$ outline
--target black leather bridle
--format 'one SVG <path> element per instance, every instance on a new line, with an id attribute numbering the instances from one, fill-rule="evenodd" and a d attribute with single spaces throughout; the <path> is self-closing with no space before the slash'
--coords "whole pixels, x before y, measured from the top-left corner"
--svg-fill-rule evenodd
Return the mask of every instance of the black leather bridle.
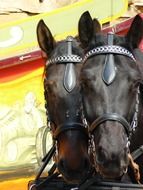
<path id="1" fill-rule="evenodd" d="M 109 34 L 108 32 L 108 44 L 104 46 L 100 46 L 93 49 L 86 53 L 85 58 L 84 56 L 83 62 L 84 62 L 89 58 L 97 55 L 102 54 L 106 55 L 103 72 L 102 73 L 102 79 L 106 85 L 110 85 L 114 80 L 116 75 L 116 69 L 114 61 L 114 54 L 123 55 L 128 57 L 134 61 L 135 62 L 136 60 L 132 53 L 130 51 L 123 47 L 115 45 L 113 45 L 113 39 L 114 35 L 111 31 Z M 124 127 L 128 137 L 130 137 L 131 132 L 134 130 L 137 125 L 137 115 L 139 102 L 138 98 L 139 90 L 137 90 L 135 112 L 132 123 L 131 124 L 122 116 L 117 113 L 106 113 L 102 115 L 95 119 L 95 120 L 91 125 L 89 128 L 89 133 L 92 134 L 95 129 L 101 124 L 107 121 L 114 121 L 118 122 Z"/>
<path id="2" fill-rule="evenodd" d="M 74 64 L 80 64 L 82 61 L 82 57 L 81 57 L 78 55 L 72 54 L 72 45 L 73 37 L 69 36 L 68 36 L 66 40 L 67 44 L 67 54 L 65 54 L 61 56 L 53 57 L 47 60 L 46 66 L 48 66 L 52 64 L 65 64 L 65 71 L 63 81 L 63 85 L 66 91 L 69 93 L 73 90 L 76 84 L 76 75 L 75 71 Z M 51 129 L 50 123 L 54 125 L 55 125 L 55 129 L 53 133 L 52 133 L 54 141 L 55 140 L 57 140 L 60 134 L 65 132 L 69 130 L 78 130 L 82 132 L 88 137 L 88 130 L 85 121 L 83 113 L 82 106 L 82 104 L 80 109 L 79 107 L 75 108 L 75 110 L 76 115 L 74 118 L 75 122 L 72 120 L 73 116 L 70 120 L 70 114 L 71 116 L 70 110 L 66 110 L 70 113 L 65 117 L 68 117 L 69 122 L 65 121 L 65 123 L 59 124 L 57 127 L 56 124 L 50 118 L 50 116 L 48 112 L 48 107 L 49 106 L 45 105 L 47 111 L 46 112 L 48 119 L 48 124 Z M 64 113 L 62 113 L 66 115 L 68 114 Z M 46 77 L 45 80 L 47 80 Z M 46 100 L 46 97 L 45 98 Z M 51 130 L 52 132 L 52 129 Z"/>
<path id="3" fill-rule="evenodd" d="M 120 115 L 116 113 L 105 113 L 107 114 L 103 114 L 103 115 L 98 117 L 92 124 L 89 129 L 89 132 L 92 133 L 93 133 L 93 132 L 97 126 L 98 126 L 103 123 L 107 121 L 115 121 L 119 122 L 122 126 L 124 126 L 126 132 L 128 136 L 129 136 L 132 131 L 131 127 L 129 123 L 125 118 Z"/>

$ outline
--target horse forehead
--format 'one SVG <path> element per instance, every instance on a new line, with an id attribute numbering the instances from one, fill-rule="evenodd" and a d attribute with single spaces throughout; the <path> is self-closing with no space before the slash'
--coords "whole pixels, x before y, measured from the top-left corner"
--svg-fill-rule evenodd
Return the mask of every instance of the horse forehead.
<path id="1" fill-rule="evenodd" d="M 66 41 L 61 41 L 57 42 L 55 47 L 53 51 L 51 56 L 59 56 L 65 54 L 67 54 L 67 45 Z"/>
<path id="2" fill-rule="evenodd" d="M 52 51 L 52 56 L 58 56 L 62 55 L 67 54 L 68 44 L 66 40 L 62 40 L 62 41 L 57 42 L 53 52 Z M 75 39 L 73 37 L 72 44 L 72 51 L 73 53 L 77 53 L 77 54 L 81 55 L 83 54 L 83 50 L 80 46 L 79 42 Z"/>
<path id="3" fill-rule="evenodd" d="M 94 45 L 98 44 L 96 45 L 107 45 L 108 39 L 108 35 L 107 37 L 108 34 L 101 33 L 96 35 L 95 34 L 94 39 L 96 44 Z M 114 34 L 113 37 L 113 43 L 114 45 L 121 44 L 125 44 L 126 42 L 126 40 L 124 36 L 122 36 Z"/>

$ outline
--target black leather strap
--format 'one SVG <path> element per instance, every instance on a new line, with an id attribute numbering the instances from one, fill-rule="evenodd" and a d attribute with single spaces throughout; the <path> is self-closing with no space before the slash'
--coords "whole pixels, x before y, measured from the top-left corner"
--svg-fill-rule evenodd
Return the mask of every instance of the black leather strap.
<path id="1" fill-rule="evenodd" d="M 54 139 L 57 139 L 60 134 L 66 131 L 71 130 L 78 130 L 82 132 L 87 136 L 88 136 L 88 131 L 86 127 L 82 124 L 81 123 L 71 122 L 72 123 L 67 123 L 66 125 L 66 123 L 62 125 L 59 125 L 53 135 Z"/>
<path id="2" fill-rule="evenodd" d="M 106 56 L 103 70 L 102 74 L 102 78 L 105 83 L 105 84 L 109 85 L 114 81 L 116 74 L 116 70 L 114 61 L 114 57 L 112 53 L 110 53 L 106 54 Z M 111 45 L 112 47 L 113 43 L 114 37 L 113 33 L 110 33 L 109 31 L 108 36 L 108 40 L 107 38 L 108 42 L 108 45 Z"/>
<path id="3" fill-rule="evenodd" d="M 98 117 L 92 124 L 89 129 L 89 132 L 92 133 L 96 128 L 98 126 L 104 122 L 109 121 L 115 121 L 121 123 L 124 127 L 129 137 L 131 130 L 130 124 L 127 122 L 127 120 L 123 118 L 123 117 L 116 113 L 105 113 L 107 114 L 103 114 L 103 115 Z"/>
<path id="4" fill-rule="evenodd" d="M 135 160 L 143 154 L 143 145 L 141 145 L 138 149 L 133 151 L 131 154 L 133 158 L 133 160 Z"/>

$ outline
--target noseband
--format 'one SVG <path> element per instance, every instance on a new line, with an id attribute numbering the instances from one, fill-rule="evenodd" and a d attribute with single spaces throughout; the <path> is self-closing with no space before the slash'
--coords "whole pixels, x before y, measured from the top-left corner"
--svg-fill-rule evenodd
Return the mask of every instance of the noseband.
<path id="1" fill-rule="evenodd" d="M 69 36 L 68 36 L 66 40 L 67 44 L 67 54 L 65 54 L 61 56 L 54 57 L 48 60 L 46 64 L 46 66 L 48 66 L 52 64 L 65 64 L 65 70 L 63 80 L 63 85 L 65 89 L 68 93 L 72 92 L 76 84 L 76 79 L 75 64 L 77 64 L 81 63 L 82 59 L 83 58 L 77 55 L 73 54 L 72 53 L 72 45 L 73 37 Z M 66 115 L 65 121 L 67 118 L 69 120 L 62 124 L 59 124 L 56 128 L 53 134 L 53 139 L 57 140 L 60 134 L 69 130 L 77 130 L 81 131 L 88 136 L 87 126 L 85 122 L 84 116 L 83 115 L 82 106 L 81 104 L 81 108 L 77 107 L 75 109 L 75 113 L 74 120 L 78 121 L 80 122 L 74 122 L 73 119 L 73 115 L 71 118 L 71 115 L 70 110 L 67 110 L 66 113 L 62 113 Z M 50 120 L 50 116 L 48 112 L 48 107 L 45 105 L 47 111 L 46 112 L 48 118 L 49 118 L 48 122 L 49 126 L 49 128 L 51 128 L 50 123 L 52 123 L 55 125 L 54 121 Z"/>
<path id="2" fill-rule="evenodd" d="M 115 45 L 113 45 L 113 37 L 114 37 L 113 33 L 108 33 L 108 44 L 106 45 L 97 47 L 89 51 L 85 56 L 83 62 L 85 62 L 88 58 L 101 54 L 106 54 L 104 66 L 102 74 L 102 79 L 107 86 L 112 84 L 111 83 L 115 80 L 116 73 L 116 69 L 114 61 L 114 56 L 112 55 L 116 54 L 126 56 L 130 58 L 135 62 L 136 61 L 135 58 L 132 53 L 123 47 Z M 138 95 L 139 93 L 139 89 L 137 89 L 136 97 L 136 101 L 135 112 L 133 118 L 133 122 L 132 120 L 131 124 L 123 117 L 117 113 L 106 113 L 98 117 L 92 124 L 89 129 L 89 132 L 92 134 L 96 127 L 103 123 L 107 121 L 114 121 L 118 122 L 124 127 L 128 137 L 130 137 L 131 132 L 136 129 L 137 123 L 137 117 L 139 101 Z"/>
<path id="3" fill-rule="evenodd" d="M 98 117 L 92 124 L 89 129 L 89 132 L 92 133 L 96 127 L 103 123 L 107 121 L 117 121 L 122 124 L 122 127 L 123 125 L 125 129 L 127 134 L 128 134 L 129 137 L 129 135 L 132 130 L 130 125 L 125 118 L 116 113 L 106 113 L 108 114 L 103 114 L 103 115 Z"/>

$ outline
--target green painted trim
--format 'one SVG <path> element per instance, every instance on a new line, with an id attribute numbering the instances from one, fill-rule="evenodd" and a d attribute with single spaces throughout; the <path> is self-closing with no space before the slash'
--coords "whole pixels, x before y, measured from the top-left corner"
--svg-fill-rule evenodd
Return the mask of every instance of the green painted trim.
<path id="1" fill-rule="evenodd" d="M 16 26 L 21 28 L 23 32 L 23 39 L 22 39 L 17 43 L 11 46 L 7 47 L 0 47 L 0 57 L 2 58 L 5 56 L 9 57 L 14 54 L 19 55 L 19 52 L 25 51 L 27 48 L 29 51 L 35 47 L 38 47 L 36 33 L 36 26 L 40 19 L 43 19 L 50 29 L 57 40 L 60 40 L 64 38 L 68 35 L 73 35 L 74 37 L 77 33 L 78 19 L 79 21 L 80 16 L 84 11 L 88 10 L 91 14 L 93 18 L 95 17 L 99 19 L 100 23 L 104 23 L 112 21 L 116 19 L 122 15 L 127 11 L 128 5 L 128 0 L 108 0 L 104 1 L 104 6 L 102 1 L 100 0 L 84 0 L 79 2 L 78 2 L 68 6 L 57 9 L 47 13 L 43 13 L 32 17 L 23 19 L 13 22 L 1 25 L 0 27 L 0 43 L 2 42 L 1 41 L 5 41 L 10 38 L 10 34 L 9 33 L 12 27 Z"/>

